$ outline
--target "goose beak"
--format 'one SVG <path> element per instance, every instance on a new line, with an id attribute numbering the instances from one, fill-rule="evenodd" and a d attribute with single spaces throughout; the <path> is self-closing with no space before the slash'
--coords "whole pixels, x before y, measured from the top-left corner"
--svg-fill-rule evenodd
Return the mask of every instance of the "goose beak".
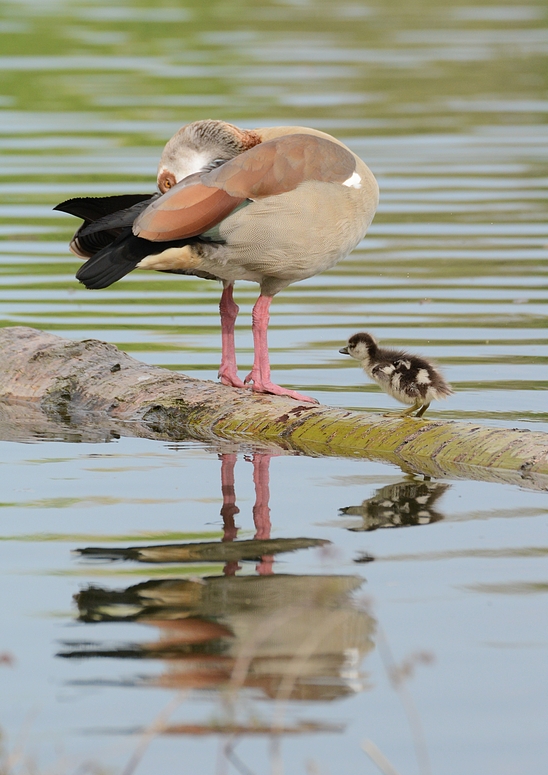
<path id="1" fill-rule="evenodd" d="M 339 350 L 340 353 L 343 354 L 349 355 L 348 347 L 346 346 Z"/>

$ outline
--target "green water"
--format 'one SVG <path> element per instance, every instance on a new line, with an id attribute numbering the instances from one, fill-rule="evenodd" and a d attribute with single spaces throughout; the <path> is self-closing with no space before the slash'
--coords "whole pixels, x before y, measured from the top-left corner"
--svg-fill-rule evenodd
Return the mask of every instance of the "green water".
<path id="1" fill-rule="evenodd" d="M 0 722 L 7 751 L 21 756 L 0 763 L 9 774 L 32 771 L 123 773 L 146 729 L 178 697 L 170 734 L 156 736 L 136 766 L 137 773 L 377 773 L 361 745 L 370 738 L 402 774 L 433 774 L 542 772 L 546 757 L 546 493 L 501 483 L 410 480 L 389 464 L 268 455 L 256 450 L 122 439 L 106 444 L 0 442 L 0 655 Z M 355 331 L 370 330 L 384 343 L 419 351 L 438 360 L 456 392 L 449 400 L 431 407 L 429 416 L 548 431 L 547 372 L 548 13 L 544 3 L 403 2 L 181 2 L 0 0 L 0 323 L 30 326 L 71 338 L 103 338 L 149 363 L 216 380 L 220 348 L 217 283 L 138 271 L 105 291 L 88 292 L 73 279 L 79 263 L 66 249 L 75 221 L 50 209 L 66 197 L 154 191 L 157 161 L 163 144 L 185 121 L 218 117 L 246 127 L 281 124 L 310 125 L 340 137 L 369 164 L 379 182 L 382 200 L 368 236 L 350 257 L 330 272 L 286 289 L 272 303 L 270 346 L 274 379 L 331 405 L 378 410 L 396 407 L 337 351 Z M 272 538 L 327 538 L 333 545 L 239 563 L 154 564 L 82 558 L 70 550 L 93 546 L 143 546 L 234 537 L 230 504 L 223 504 L 220 481 L 234 462 L 238 537 L 249 539 L 272 525 Z M 250 314 L 258 287 L 239 283 L 236 340 L 242 373 L 252 365 Z M 238 693 L 226 694 L 244 644 L 254 643 L 255 659 Z M 415 665 L 415 677 L 391 684 L 388 648 L 399 665 Z M 286 735 L 258 734 L 283 712 Z M 166 609 L 164 580 L 186 582 Z M 308 611 L 301 622 L 290 614 L 297 599 Z M 221 628 L 209 639 L 188 624 Z M 263 576 L 264 594 L 242 591 Z M 235 737 L 215 733 L 215 725 L 230 723 Z M 240 609 L 246 599 L 258 601 L 247 618 Z M 270 514 L 264 504 L 270 462 Z M 152 613 L 144 598 L 158 600 Z"/>

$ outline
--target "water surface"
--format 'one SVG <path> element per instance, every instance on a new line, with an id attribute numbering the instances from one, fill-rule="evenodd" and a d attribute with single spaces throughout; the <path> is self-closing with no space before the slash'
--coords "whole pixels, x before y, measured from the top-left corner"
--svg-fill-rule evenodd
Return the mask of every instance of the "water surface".
<path id="1" fill-rule="evenodd" d="M 131 438 L 85 443 L 57 440 L 2 441 L 0 633 L 0 721 L 7 751 L 19 753 L 22 770 L 73 772 L 123 772 L 133 756 L 137 772 L 378 772 L 360 746 L 369 739 L 404 773 L 442 773 L 482 772 L 500 775 L 542 771 L 546 758 L 546 492 L 499 482 L 427 480 L 386 463 L 283 455 L 264 449 L 161 442 Z M 222 118 L 247 127 L 277 124 L 311 125 L 340 137 L 371 166 L 381 186 L 381 204 L 368 236 L 349 258 L 330 272 L 287 289 L 274 300 L 269 338 L 275 380 L 336 406 L 382 411 L 395 405 L 337 351 L 356 330 L 370 330 L 384 343 L 419 351 L 438 360 L 457 392 L 449 401 L 431 406 L 430 416 L 547 431 L 547 188 L 546 9 L 544 4 L 416 3 L 240 2 L 226 3 L 0 1 L 0 323 L 31 326 L 71 338 L 103 338 L 146 362 L 216 380 L 220 346 L 217 283 L 137 272 L 107 290 L 89 293 L 73 279 L 78 263 L 66 249 L 75 221 L 50 209 L 67 197 L 153 191 L 158 153 L 179 125 L 200 118 Z M 319 545 L 239 560 L 178 562 L 113 559 L 107 550 L 202 542 L 226 543 L 304 538 Z M 236 336 L 241 371 L 251 368 L 250 314 L 258 288 L 241 282 L 235 292 L 241 311 Z M 160 716 L 170 727 L 139 755 L 144 730 Z M 75 550 L 102 549 L 91 558 Z"/>

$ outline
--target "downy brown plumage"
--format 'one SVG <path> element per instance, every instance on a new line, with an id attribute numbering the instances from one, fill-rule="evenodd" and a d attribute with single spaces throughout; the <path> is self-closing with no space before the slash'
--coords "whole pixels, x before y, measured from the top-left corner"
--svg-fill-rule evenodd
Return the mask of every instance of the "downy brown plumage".
<path id="1" fill-rule="evenodd" d="M 370 333 L 360 332 L 350 337 L 346 346 L 340 349 L 340 353 L 349 355 L 358 360 L 366 374 L 378 384 L 387 393 L 401 402 L 412 406 L 398 414 L 402 416 L 411 415 L 414 411 L 416 417 L 421 417 L 428 408 L 432 400 L 442 400 L 453 393 L 451 386 L 446 382 L 439 370 L 434 364 L 422 356 L 415 355 L 402 350 L 380 347 L 374 337 Z"/>

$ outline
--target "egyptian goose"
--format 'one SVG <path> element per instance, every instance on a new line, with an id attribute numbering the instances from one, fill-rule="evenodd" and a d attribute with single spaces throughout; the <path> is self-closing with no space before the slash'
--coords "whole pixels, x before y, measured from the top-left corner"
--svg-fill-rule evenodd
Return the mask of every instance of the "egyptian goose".
<path id="1" fill-rule="evenodd" d="M 219 375 L 221 383 L 242 389 L 251 382 L 253 391 L 293 397 L 300 401 L 316 401 L 271 383 L 267 338 L 269 311 L 273 296 L 290 284 L 325 271 L 347 256 L 364 236 L 378 205 L 378 184 L 368 167 L 342 143 L 324 132 L 302 127 L 280 127 L 244 130 L 222 121 L 206 120 L 186 124 L 167 142 L 159 161 L 157 194 L 70 199 L 54 208 L 77 216 L 85 220 L 71 241 L 71 250 L 86 261 L 75 276 L 88 288 L 105 288 L 138 267 L 220 280 L 224 284 L 220 305 L 222 353 Z M 233 331 L 239 309 L 233 299 L 233 285 L 236 280 L 250 280 L 260 284 L 260 295 L 251 313 L 255 356 L 252 370 L 243 382 L 238 376 Z"/>
<path id="2" fill-rule="evenodd" d="M 359 361 L 366 374 L 378 384 L 387 393 L 402 403 L 412 405 L 398 415 L 403 416 L 416 412 L 415 417 L 421 417 L 429 407 L 431 401 L 444 399 L 453 393 L 451 386 L 447 383 L 437 367 L 425 358 L 400 350 L 379 347 L 374 337 L 368 333 L 357 333 L 350 337 L 346 346 L 340 349 L 340 353 L 349 355 Z"/>

